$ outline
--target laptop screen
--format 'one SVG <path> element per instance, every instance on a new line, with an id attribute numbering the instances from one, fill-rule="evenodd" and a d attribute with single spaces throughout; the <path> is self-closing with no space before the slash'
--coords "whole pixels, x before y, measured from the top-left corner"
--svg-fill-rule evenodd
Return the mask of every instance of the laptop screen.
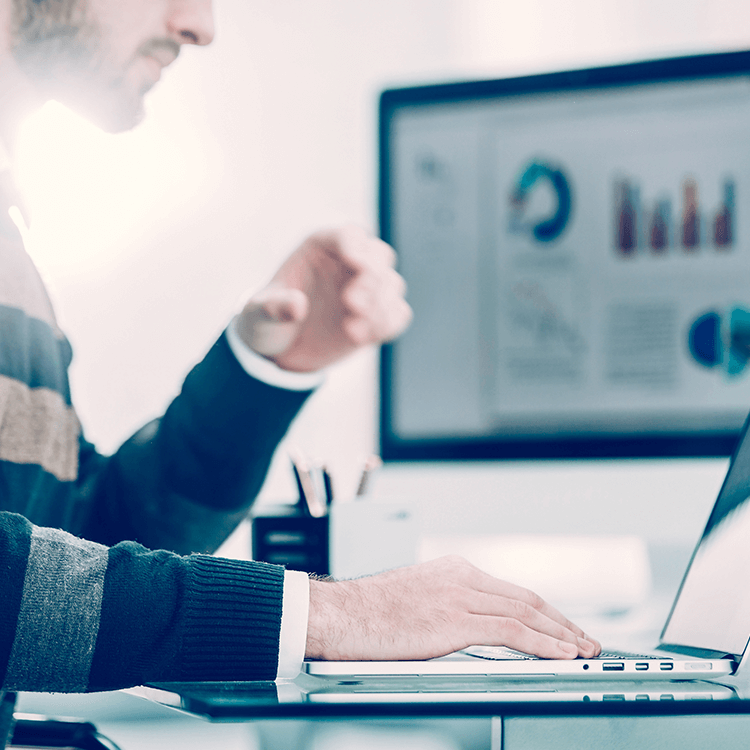
<path id="1" fill-rule="evenodd" d="M 691 561 L 661 639 L 666 644 L 720 652 L 740 656 L 745 649 L 750 632 L 750 438 L 748 434 L 749 419 L 702 537 Z"/>
<path id="2" fill-rule="evenodd" d="M 416 316 L 409 331 L 383 351 L 381 438 L 385 459 L 685 455 L 729 455 L 750 404 L 750 76 L 750 53 L 733 53 L 525 78 L 386 91 L 381 100 L 381 226 L 383 237 L 395 247 Z"/>

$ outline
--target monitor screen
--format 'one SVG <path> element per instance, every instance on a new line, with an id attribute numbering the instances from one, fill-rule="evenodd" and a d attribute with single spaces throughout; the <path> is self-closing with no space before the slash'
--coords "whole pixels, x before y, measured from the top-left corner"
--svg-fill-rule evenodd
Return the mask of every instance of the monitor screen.
<path id="1" fill-rule="evenodd" d="M 382 237 L 394 246 L 415 315 L 411 329 L 382 352 L 381 448 L 385 459 L 518 458 L 729 455 L 750 404 L 750 53 L 726 53 L 510 79 L 397 89 L 382 93 L 380 112 L 380 216 Z"/>

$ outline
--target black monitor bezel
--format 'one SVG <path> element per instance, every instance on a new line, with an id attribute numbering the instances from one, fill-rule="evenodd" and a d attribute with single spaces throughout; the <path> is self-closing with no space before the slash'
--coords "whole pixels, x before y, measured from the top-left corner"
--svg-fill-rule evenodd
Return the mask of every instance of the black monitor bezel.
<path id="1" fill-rule="evenodd" d="M 394 431 L 392 415 L 395 402 L 392 386 L 393 357 L 398 346 L 398 341 L 381 346 L 380 367 L 380 451 L 384 460 L 393 461 L 608 458 L 685 457 L 723 457 L 732 455 L 740 430 L 669 432 L 641 434 L 606 434 L 582 437 L 568 435 L 541 439 L 509 437 L 410 439 L 401 437 Z M 690 81 L 750 74 L 750 50 L 696 55 L 490 80 L 464 81 L 390 89 L 382 92 L 379 102 L 379 168 L 378 205 L 380 235 L 387 242 L 391 243 L 390 166 L 390 124 L 396 112 L 406 106 L 485 100 L 537 93 L 584 91 L 597 88 L 672 81 Z"/>

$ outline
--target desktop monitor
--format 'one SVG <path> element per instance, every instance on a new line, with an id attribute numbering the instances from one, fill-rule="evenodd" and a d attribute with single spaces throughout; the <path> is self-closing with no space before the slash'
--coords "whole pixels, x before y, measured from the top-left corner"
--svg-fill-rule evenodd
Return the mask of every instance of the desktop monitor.
<path id="1" fill-rule="evenodd" d="M 380 101 L 380 220 L 382 237 L 394 246 L 415 315 L 411 329 L 381 352 L 381 450 L 386 460 L 683 456 L 730 455 L 750 403 L 750 52 L 685 57 L 506 79 L 411 87 L 384 91 Z"/>

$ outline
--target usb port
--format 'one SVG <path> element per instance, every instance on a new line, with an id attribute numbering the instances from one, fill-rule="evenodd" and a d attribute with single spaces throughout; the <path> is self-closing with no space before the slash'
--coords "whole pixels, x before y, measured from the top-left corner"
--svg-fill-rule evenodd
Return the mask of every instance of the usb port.
<path id="1" fill-rule="evenodd" d="M 663 671 L 672 671 L 674 667 L 673 663 L 666 662 L 662 662 L 661 664 L 660 662 L 660 670 Z"/>
<path id="2" fill-rule="evenodd" d="M 626 699 L 624 694 L 604 694 L 603 697 L 603 701 L 625 701 Z"/>
<path id="3" fill-rule="evenodd" d="M 649 669 L 649 664 L 646 662 L 636 662 L 635 667 L 636 671 L 645 671 Z"/>
<path id="4" fill-rule="evenodd" d="M 624 662 L 604 662 L 602 667 L 603 671 L 624 671 L 625 667 Z"/>

